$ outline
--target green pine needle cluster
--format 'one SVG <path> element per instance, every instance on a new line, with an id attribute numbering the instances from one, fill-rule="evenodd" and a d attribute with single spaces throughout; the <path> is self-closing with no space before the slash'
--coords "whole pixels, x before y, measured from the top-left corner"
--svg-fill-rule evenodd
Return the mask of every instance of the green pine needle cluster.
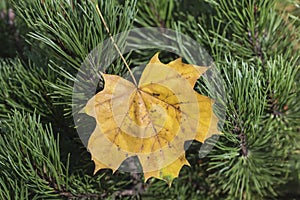
<path id="1" fill-rule="evenodd" d="M 249 200 L 254 199 L 300 199 L 300 63 L 299 36 L 300 26 L 299 1 L 295 0 L 280 1 L 276 0 L 261 1 L 257 0 L 172 0 L 168 1 L 146 0 L 127 1 L 115 0 L 107 1 L 53 0 L 5 0 L 0 3 L 0 43 L 0 80 L 2 84 L 0 90 L 0 199 L 231 199 Z M 97 2 L 112 35 L 138 27 L 153 27 L 170 28 L 191 37 L 207 50 L 213 59 L 216 70 L 220 73 L 225 94 L 221 102 L 225 109 L 223 114 L 225 118 L 222 133 L 213 149 L 206 157 L 202 158 L 199 151 L 202 144 L 191 141 L 191 145 L 186 151 L 186 156 L 192 167 L 184 166 L 179 175 L 170 188 L 165 182 L 153 178 L 144 183 L 142 174 L 127 173 L 120 171 L 112 174 L 110 170 L 102 170 L 93 175 L 94 164 L 77 134 L 72 117 L 72 100 L 73 88 L 79 68 L 89 53 L 100 43 L 109 37 L 96 8 Z M 155 51 L 137 51 L 128 53 L 125 57 L 132 68 L 148 61 Z M 220 98 L 219 94 L 211 94 L 208 89 L 215 84 L 205 80 L 199 80 L 195 89 L 216 99 Z M 107 70 L 114 74 L 125 74 L 126 69 L 120 58 Z M 214 137 L 206 143 L 214 142 Z"/>

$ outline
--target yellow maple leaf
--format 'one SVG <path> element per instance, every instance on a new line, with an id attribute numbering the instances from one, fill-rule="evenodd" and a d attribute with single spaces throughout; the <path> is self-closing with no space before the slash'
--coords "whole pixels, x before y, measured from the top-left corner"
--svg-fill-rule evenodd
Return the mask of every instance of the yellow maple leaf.
<path id="1" fill-rule="evenodd" d="M 205 96 L 198 94 L 193 88 L 197 80 L 208 68 L 183 63 L 180 58 L 166 64 L 160 62 L 156 53 L 145 68 L 137 85 L 119 76 L 107 74 L 102 74 L 105 84 L 104 89 L 90 99 L 84 109 L 85 113 L 96 119 L 96 127 L 89 139 L 88 144 L 88 149 L 92 155 L 92 159 L 95 163 L 95 172 L 103 168 L 110 168 L 115 172 L 125 159 L 131 156 L 137 156 L 143 169 L 145 181 L 151 177 L 162 179 L 171 184 L 172 180 L 178 176 L 179 172 L 183 165 L 190 165 L 185 157 L 184 146 L 184 142 L 188 140 L 195 140 L 202 142 L 213 134 L 219 134 L 217 127 L 218 120 L 212 111 L 213 100 Z"/>

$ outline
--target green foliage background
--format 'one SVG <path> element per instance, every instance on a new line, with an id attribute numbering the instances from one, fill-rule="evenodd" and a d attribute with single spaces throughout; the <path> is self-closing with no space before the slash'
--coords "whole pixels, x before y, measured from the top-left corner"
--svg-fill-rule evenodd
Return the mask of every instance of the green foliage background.
<path id="1" fill-rule="evenodd" d="M 299 42 L 300 20 L 299 1 L 288 0 L 284 1 L 274 0 L 263 1 L 255 0 L 194 0 L 190 1 L 178 0 L 163 1 L 153 0 L 122 1 L 112 0 L 108 1 L 52 0 L 34 1 L 6 0 L 0 2 L 0 82 L 0 199 L 171 199 L 300 199 L 300 105 Z M 112 35 L 136 27 L 159 27 L 170 28 L 188 35 L 205 47 L 214 60 L 217 69 L 223 76 L 226 93 L 226 118 L 222 130 L 223 134 L 207 157 L 199 159 L 198 152 L 201 144 L 194 142 L 186 152 L 186 156 L 191 163 L 191 167 L 184 167 L 170 188 L 165 182 L 152 178 L 144 184 L 142 175 L 118 171 L 113 175 L 110 170 L 102 170 L 93 176 L 93 164 L 88 153 L 79 139 L 71 117 L 71 111 L 73 84 L 80 65 L 91 50 L 109 37 L 94 5 L 98 3 Z M 128 62 L 133 65 L 153 56 L 145 53 L 127 55 Z M 123 73 L 125 69 L 121 61 L 111 68 L 111 73 L 118 74 Z M 14 12 L 15 17 L 8 13 Z"/>

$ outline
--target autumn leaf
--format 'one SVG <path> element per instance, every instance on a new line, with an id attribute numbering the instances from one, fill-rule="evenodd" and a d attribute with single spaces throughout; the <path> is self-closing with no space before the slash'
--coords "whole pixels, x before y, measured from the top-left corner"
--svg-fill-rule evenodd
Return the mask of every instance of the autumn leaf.
<path id="1" fill-rule="evenodd" d="M 96 127 L 89 139 L 88 144 L 88 149 L 92 155 L 92 159 L 95 163 L 95 172 L 104 168 L 110 168 L 114 171 L 118 169 L 122 162 L 129 157 L 133 156 L 137 156 L 143 169 L 145 181 L 151 177 L 155 177 L 164 180 L 170 184 L 174 178 L 178 177 L 179 172 L 183 165 L 190 165 L 185 157 L 184 142 L 188 140 L 195 140 L 202 142 L 213 134 L 219 134 L 217 127 L 218 120 L 212 111 L 213 100 L 205 96 L 198 94 L 193 88 L 197 80 L 208 68 L 183 63 L 180 58 L 166 64 L 161 63 L 156 53 L 145 68 L 137 85 L 119 76 L 107 74 L 102 74 L 105 84 L 104 89 L 90 99 L 84 109 L 85 113 L 95 118 L 96 122 Z"/>

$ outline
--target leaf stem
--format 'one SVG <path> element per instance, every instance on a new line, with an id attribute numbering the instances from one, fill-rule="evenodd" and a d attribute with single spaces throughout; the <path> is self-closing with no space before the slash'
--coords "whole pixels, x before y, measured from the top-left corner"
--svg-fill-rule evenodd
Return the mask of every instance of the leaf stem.
<path id="1" fill-rule="evenodd" d="M 134 83 L 137 87 L 137 82 L 128 64 L 122 54 L 113 37 L 110 31 L 102 14 L 99 8 L 98 4 L 96 4 L 96 8 L 99 15 L 101 19 L 101 20 L 103 23 L 107 32 L 108 33 L 110 38 L 113 43 L 113 44 L 121 58 L 129 72 L 131 77 L 132 77 Z"/>

